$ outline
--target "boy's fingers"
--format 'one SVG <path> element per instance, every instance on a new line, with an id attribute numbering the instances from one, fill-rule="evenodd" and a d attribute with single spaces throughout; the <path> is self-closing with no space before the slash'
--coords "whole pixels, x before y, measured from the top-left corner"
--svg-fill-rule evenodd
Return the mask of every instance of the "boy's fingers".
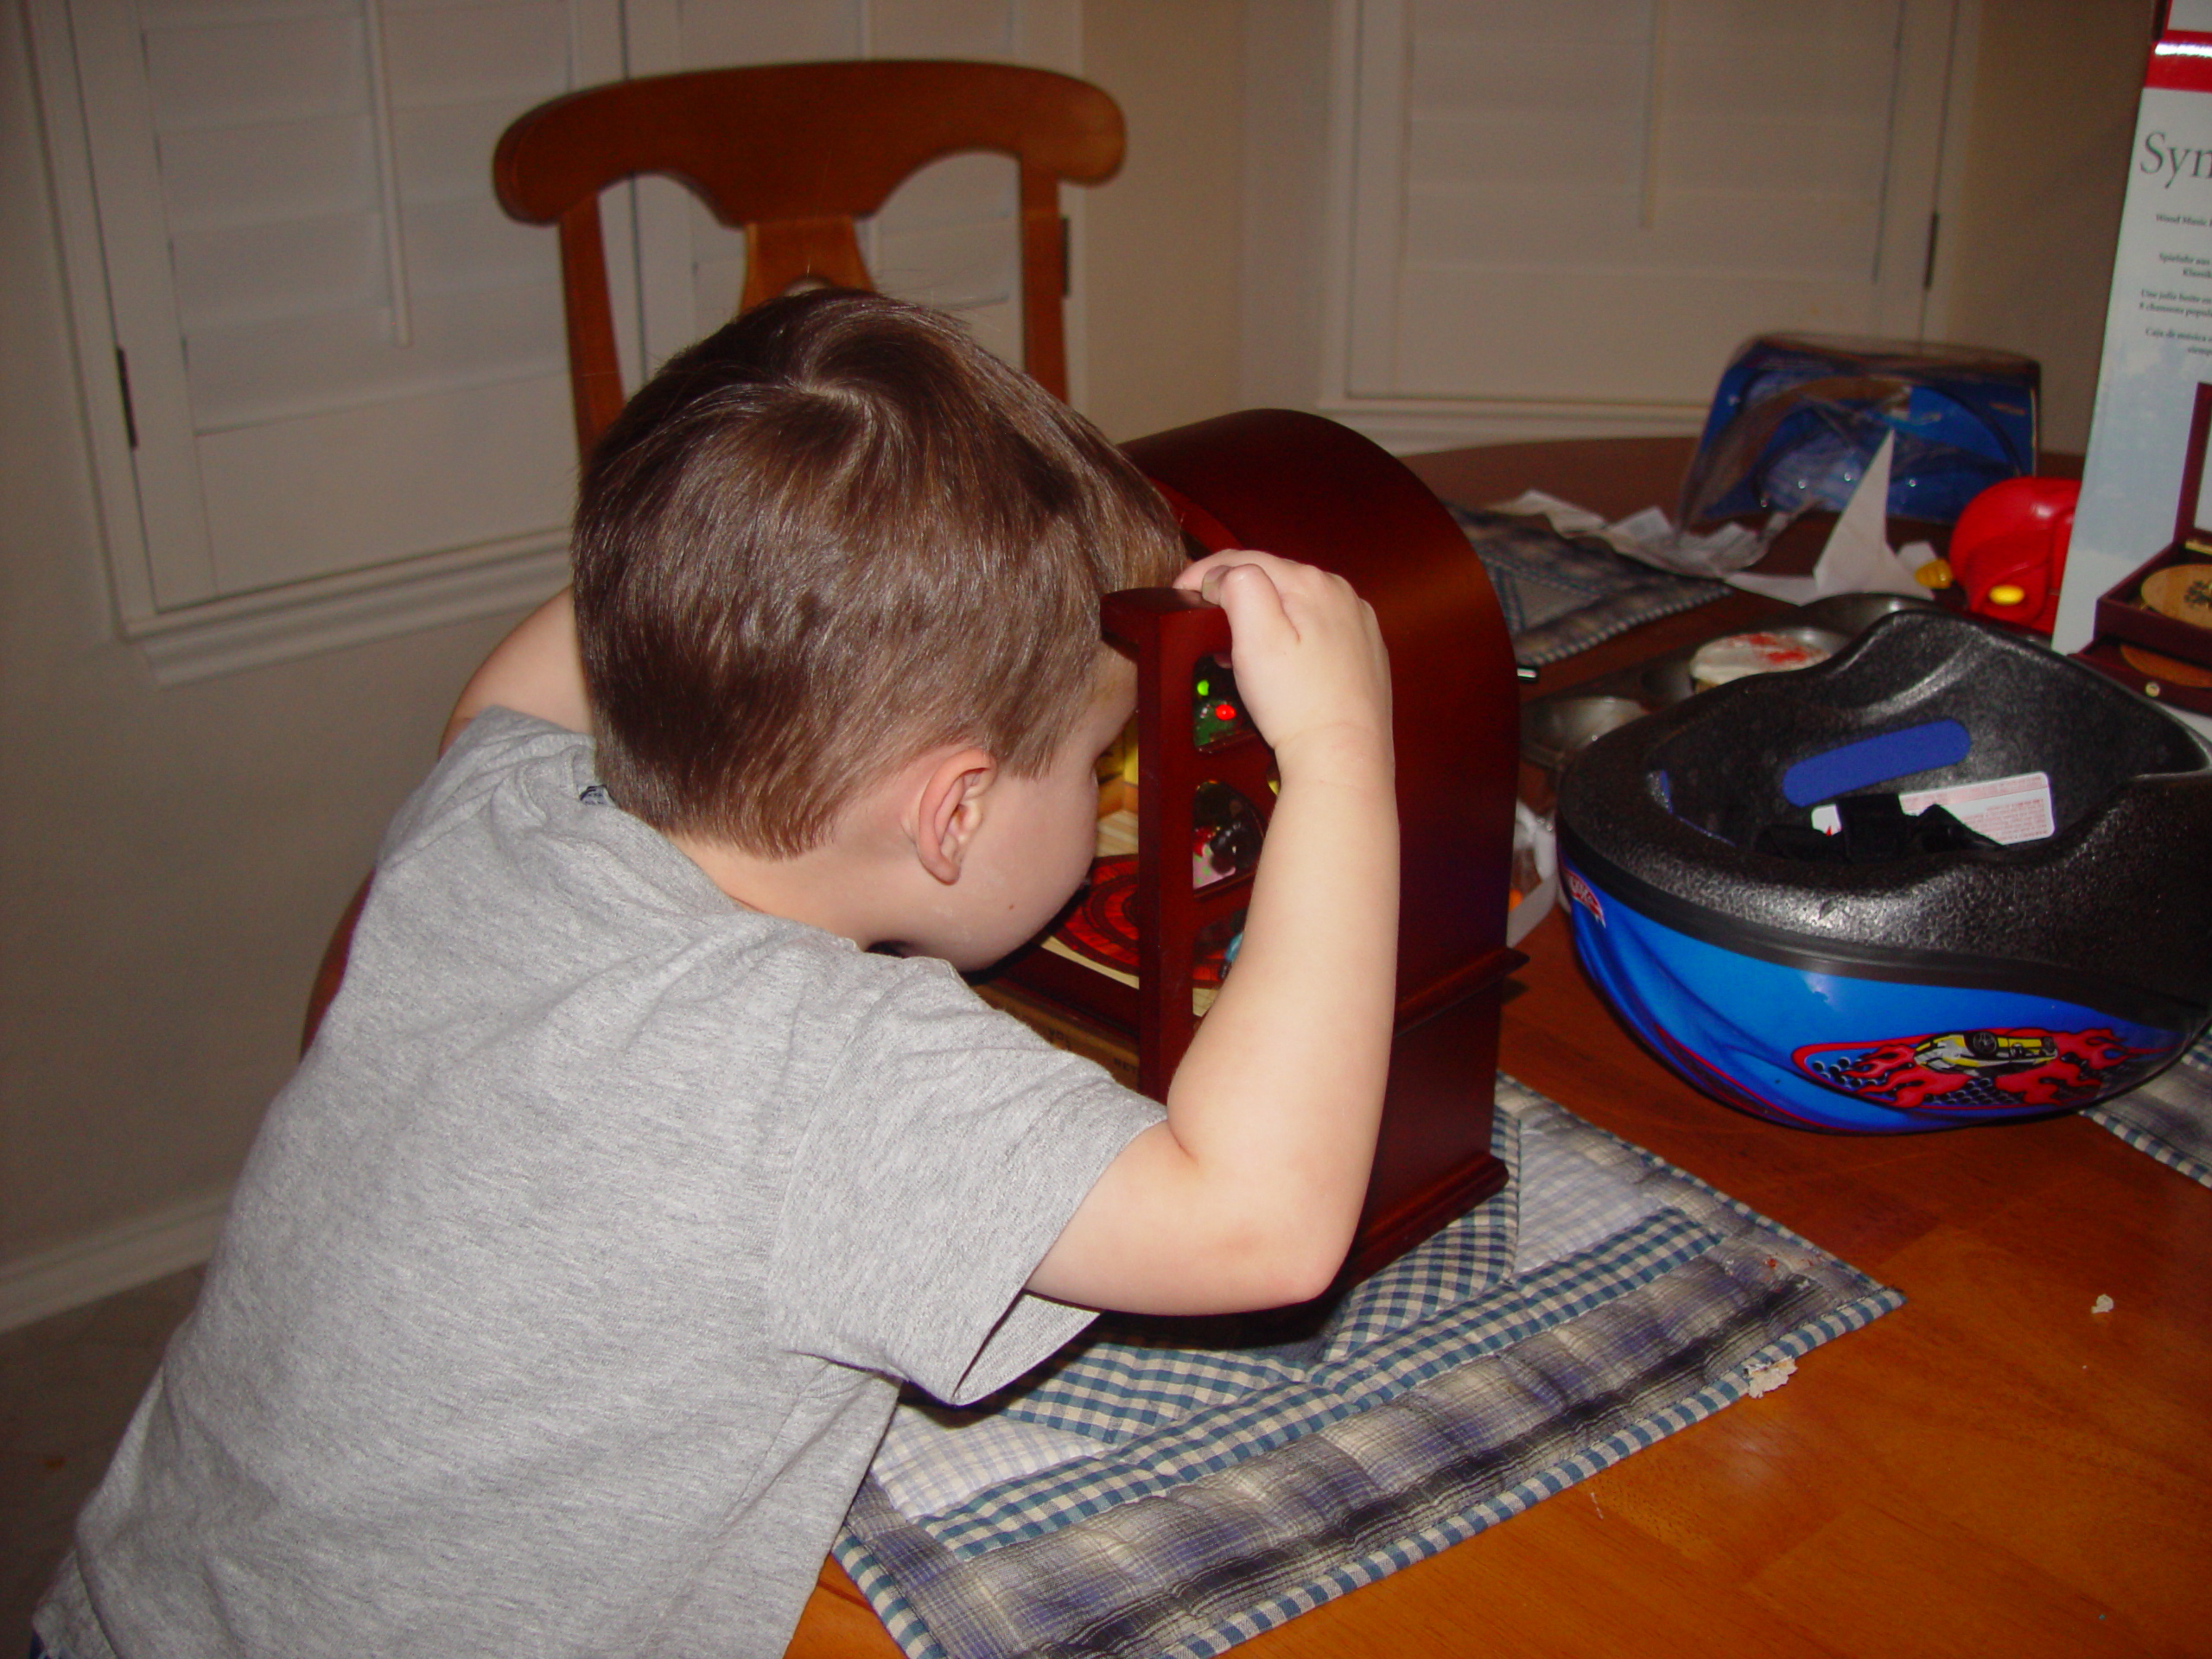
<path id="1" fill-rule="evenodd" d="M 1259 556 L 1246 550 L 1222 550 L 1193 562 L 1177 575 L 1172 585 L 1178 588 L 1199 590 L 1211 602 L 1219 602 L 1215 599 L 1219 573 L 1239 563 L 1256 563 Z"/>
<path id="2" fill-rule="evenodd" d="M 1347 596 L 1352 591 L 1342 578 L 1318 567 L 1255 550 L 1236 549 L 1218 550 L 1189 564 L 1176 576 L 1173 585 L 1185 589 L 1197 588 L 1211 596 L 1217 590 L 1218 572 L 1247 567 L 1262 573 L 1289 604 L 1306 596 L 1319 597 L 1340 592 Z"/>
<path id="3" fill-rule="evenodd" d="M 1174 585 L 1185 589 L 1196 588 L 1208 602 L 1229 607 L 1224 599 L 1224 583 L 1236 572 L 1238 582 L 1255 583 L 1250 589 L 1249 601 L 1264 603 L 1274 612 L 1287 617 L 1289 592 L 1285 582 L 1307 573 L 1304 566 L 1252 550 L 1223 550 L 1191 564 L 1177 576 Z"/>
<path id="4" fill-rule="evenodd" d="M 1257 575 L 1262 582 L 1267 582 L 1266 574 L 1256 566 L 1249 564 L 1224 564 L 1217 566 L 1205 574 L 1201 586 L 1202 595 L 1215 605 L 1224 605 L 1224 594 L 1232 577 L 1242 577 L 1247 571 Z"/>
<path id="5" fill-rule="evenodd" d="M 1197 590 L 1208 601 L 1230 611 L 1233 633 L 1248 646 L 1291 646 L 1307 640 L 1316 628 L 1326 635 L 1348 623 L 1371 633 L 1374 629 L 1372 611 L 1342 578 L 1320 569 L 1254 550 L 1224 550 L 1196 561 L 1176 576 L 1176 587 Z"/>
<path id="6" fill-rule="evenodd" d="M 1232 633 L 1232 660 L 1236 641 L 1249 647 L 1294 633 L 1282 593 L 1264 568 L 1252 563 L 1225 564 L 1206 574 L 1201 591 L 1204 596 L 1229 613 Z"/>

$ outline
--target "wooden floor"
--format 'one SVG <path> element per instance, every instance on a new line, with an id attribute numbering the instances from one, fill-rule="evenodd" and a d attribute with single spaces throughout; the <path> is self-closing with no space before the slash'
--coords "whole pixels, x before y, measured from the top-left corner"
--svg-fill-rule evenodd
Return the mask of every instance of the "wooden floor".
<path id="1" fill-rule="evenodd" d="M 1482 1653 L 1646 1659 L 1657 1656 L 2202 1656 L 2212 1654 L 2212 1194 L 2079 1117 L 1897 1139 L 1831 1137 L 1764 1124 L 1699 1096 L 1643 1051 L 1603 1007 L 1576 966 L 1562 918 L 1535 929 L 1504 1020 L 1501 1065 L 1527 1084 L 1699 1175 L 1905 1293 L 1905 1308 L 1809 1355 L 1786 1388 L 1736 1406 L 1429 1561 L 1308 1614 L 1237 1651 L 1253 1659 Z M 790 1650 L 801 1659 L 897 1653 L 849 1582 L 831 1567 Z M 1576 659 L 1575 678 L 1709 632 L 1751 601 L 1728 599 Z"/>

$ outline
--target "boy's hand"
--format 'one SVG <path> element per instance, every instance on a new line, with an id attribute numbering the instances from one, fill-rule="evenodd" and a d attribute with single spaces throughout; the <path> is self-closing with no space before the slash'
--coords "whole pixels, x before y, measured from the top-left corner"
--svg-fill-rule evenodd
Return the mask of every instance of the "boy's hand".
<path id="1" fill-rule="evenodd" d="M 1387 655 L 1372 610 L 1342 578 L 1319 569 L 1262 552 L 1234 549 L 1210 555 L 1178 575 L 1176 588 L 1196 591 L 1228 611 L 1232 632 L 1231 661 L 1240 690 L 1260 734 L 1276 753 L 1280 767 L 1332 769 L 1338 760 L 1388 761 L 1391 752 L 1391 682 Z"/>
<path id="2" fill-rule="evenodd" d="M 1346 583 L 1329 573 L 1262 553 L 1229 550 L 1192 564 L 1176 583 L 1218 601 L 1229 612 L 1237 684 L 1262 734 L 1274 747 L 1281 785 L 1253 882 L 1239 957 L 1169 1085 L 1166 1122 L 1139 1135 L 1107 1171 L 1029 1281 L 1039 1293 L 1082 1304 L 1154 1313 L 1210 1313 L 1306 1300 L 1325 1289 L 1342 1262 L 1364 1198 L 1389 1067 L 1395 1004 L 1398 867 L 1389 665 L 1374 614 Z"/>

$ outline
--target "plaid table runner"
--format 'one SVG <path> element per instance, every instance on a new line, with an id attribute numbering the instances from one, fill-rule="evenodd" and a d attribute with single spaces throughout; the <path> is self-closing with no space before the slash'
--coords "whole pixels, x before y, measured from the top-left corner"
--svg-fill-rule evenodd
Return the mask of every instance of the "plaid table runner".
<path id="1" fill-rule="evenodd" d="M 1494 1146 L 1514 1175 L 1506 1191 L 1299 1327 L 1266 1322 L 1104 1320 L 1049 1365 L 971 1411 L 903 1403 L 836 1548 L 838 1558 L 913 1659 L 1013 1659 L 1014 1655 L 1208 1656 L 1453 1544 L 1762 1388 L 1793 1358 L 1901 1305 L 1901 1297 L 1699 1181 L 1501 1077 Z"/>
<path id="2" fill-rule="evenodd" d="M 2088 1109 L 2085 1115 L 2132 1146 L 2203 1185 L 2212 1187 L 2212 1031 L 2208 1031 L 2173 1065 L 2139 1087 Z"/>
<path id="3" fill-rule="evenodd" d="M 1491 581 L 1519 664 L 1536 667 L 1582 651 L 1637 625 L 1712 601 L 1732 591 L 1724 582 L 1683 576 L 1626 557 L 1593 536 L 1563 536 L 1542 521 L 1447 503 Z"/>

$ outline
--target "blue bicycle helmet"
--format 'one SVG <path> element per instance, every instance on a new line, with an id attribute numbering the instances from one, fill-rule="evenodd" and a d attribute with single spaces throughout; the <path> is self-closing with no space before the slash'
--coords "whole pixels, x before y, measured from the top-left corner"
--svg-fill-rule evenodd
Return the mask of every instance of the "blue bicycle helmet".
<path id="1" fill-rule="evenodd" d="M 2023 639 L 1942 611 L 1911 610 L 1883 620 L 1827 664 L 1724 684 L 1599 739 L 1563 779 L 1558 810 L 1560 862 L 1579 951 L 1600 989 L 1634 1032 L 1696 1087 L 1727 1104 L 1784 1123 L 1848 1133 L 1910 1132 L 2069 1111 L 2135 1085 L 2178 1053 L 2212 1016 L 2212 762 L 2193 734 L 2131 692 Z M 1999 845 L 1935 812 L 1908 818 L 1897 794 L 1996 782 L 2048 795 L 2050 834 Z"/>

